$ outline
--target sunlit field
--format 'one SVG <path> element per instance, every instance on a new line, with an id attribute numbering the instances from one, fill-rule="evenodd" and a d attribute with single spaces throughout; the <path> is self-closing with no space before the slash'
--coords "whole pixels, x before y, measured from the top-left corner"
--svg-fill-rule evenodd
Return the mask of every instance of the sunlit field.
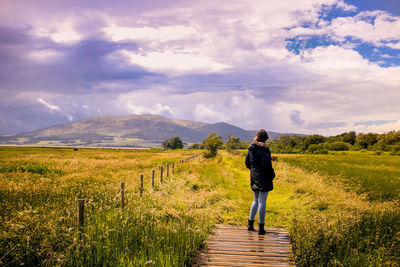
<path id="1" fill-rule="evenodd" d="M 199 163 L 183 163 L 176 166 L 174 176 L 171 167 L 166 178 L 166 164 L 188 158 L 199 152 L 178 151 L 173 153 L 153 151 L 82 149 L 76 151 L 72 149 L 10 148 L 1 148 L 0 162 L 1 248 L 0 256 L 2 264 L 18 265 L 23 264 L 61 264 L 69 266 L 108 265 L 143 265 L 147 262 L 160 265 L 177 266 L 186 264 L 204 239 L 217 217 L 218 212 L 209 210 L 212 203 L 216 202 L 215 192 L 198 189 L 187 180 L 191 177 L 192 167 Z M 77 231 L 76 226 L 77 199 L 85 199 L 85 224 L 82 232 Z M 120 182 L 125 182 L 126 206 L 122 213 L 120 206 Z M 143 197 L 139 197 L 140 174 L 144 174 L 144 188 Z M 151 186 L 151 170 L 155 169 L 155 188 Z M 163 185 L 160 182 L 160 166 L 164 167 Z"/>
<path id="2" fill-rule="evenodd" d="M 188 162 L 175 165 L 175 172 L 166 177 L 166 165 L 201 154 L 201 150 L 179 150 L 175 151 L 147 150 L 58 149 L 42 148 L 2 148 L 0 154 L 0 265 L 11 266 L 30 265 L 96 266 L 100 265 L 123 266 L 188 266 L 216 223 L 246 225 L 252 194 L 249 185 L 249 172 L 244 165 L 245 151 L 219 151 L 219 155 L 213 159 L 195 158 Z M 331 265 L 400 265 L 400 215 L 398 202 L 399 182 L 396 166 L 400 166 L 400 157 L 358 154 L 348 155 L 278 155 L 278 161 L 273 162 L 277 175 L 274 186 L 268 197 L 266 223 L 268 227 L 284 227 L 289 229 L 293 246 L 293 258 L 298 266 Z M 77 199 L 85 199 L 84 228 L 77 229 Z M 126 205 L 123 211 L 120 206 L 120 182 L 125 182 Z M 140 174 L 144 175 L 144 191 L 140 198 Z M 151 172 L 155 169 L 155 187 L 151 186 Z M 160 166 L 164 167 L 163 183 L 160 182 Z M 391 180 L 390 188 L 382 185 Z M 356 171 L 364 168 L 369 171 Z"/>
<path id="3" fill-rule="evenodd" d="M 294 182 L 295 198 L 301 198 L 306 206 L 306 210 L 295 215 L 290 226 L 296 264 L 303 265 L 324 263 L 328 262 L 333 265 L 387 265 L 400 266 L 400 207 L 399 203 L 400 189 L 400 157 L 396 156 L 370 154 L 357 152 L 347 152 L 327 155 L 279 155 L 279 159 L 291 177 L 288 182 Z"/>
<path id="4" fill-rule="evenodd" d="M 329 178 L 335 183 L 340 180 L 347 185 L 347 188 L 352 188 L 358 192 L 367 194 L 370 200 L 380 200 L 380 201 L 400 199 L 400 157 L 392 156 L 385 154 L 378 155 L 371 152 L 336 152 L 336 154 L 326 155 L 300 154 L 295 154 L 280 156 L 283 161 L 310 171 L 318 172 L 322 174 L 326 174 L 335 177 L 335 179 Z"/>

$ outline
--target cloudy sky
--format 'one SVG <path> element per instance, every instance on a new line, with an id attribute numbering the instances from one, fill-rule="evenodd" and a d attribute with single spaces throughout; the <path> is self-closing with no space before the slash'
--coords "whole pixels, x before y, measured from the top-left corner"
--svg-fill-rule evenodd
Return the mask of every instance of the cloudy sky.
<path id="1" fill-rule="evenodd" d="M 18 133 L 98 115 L 157 114 L 172 118 L 212 122 L 224 121 L 248 129 L 264 128 L 280 132 L 315 133 L 331 135 L 353 130 L 360 132 L 383 132 L 400 129 L 400 1 L 396 0 L 239 0 L 223 1 L 157 0 L 135 1 L 76 0 L 70 1 L 44 0 L 1 0 L 0 6 L 0 134 Z"/>

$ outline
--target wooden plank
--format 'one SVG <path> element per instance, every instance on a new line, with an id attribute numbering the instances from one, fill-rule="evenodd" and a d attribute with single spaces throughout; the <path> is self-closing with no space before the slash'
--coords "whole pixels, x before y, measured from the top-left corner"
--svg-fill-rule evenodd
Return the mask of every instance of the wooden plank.
<path id="1" fill-rule="evenodd" d="M 239 244 L 215 244 L 212 243 L 207 245 L 210 247 L 221 247 L 221 248 L 225 247 L 232 248 L 237 247 L 245 249 L 251 249 L 249 248 L 260 249 L 267 249 L 270 247 L 263 246 L 261 246 L 257 244 L 251 244 L 246 246 Z M 286 249 L 290 250 L 290 245 L 285 244 L 281 244 L 275 243 L 276 244 L 271 244 L 270 248 L 271 247 L 279 248 L 283 249 L 287 248 Z"/>
<path id="2" fill-rule="evenodd" d="M 207 254 L 209 255 L 209 259 L 223 258 L 229 261 L 244 260 L 249 261 L 267 261 L 272 260 L 285 262 L 289 262 L 289 260 L 287 256 L 283 255 L 265 254 L 267 255 L 244 255 L 224 254 Z"/>
<path id="3" fill-rule="evenodd" d="M 256 232 L 240 232 L 236 233 L 232 232 L 229 232 L 229 230 L 225 230 L 227 231 L 223 231 L 213 232 L 214 237 L 215 236 L 223 235 L 228 236 L 235 236 L 248 237 L 259 238 L 261 239 L 270 237 L 271 238 L 288 238 L 288 236 L 283 234 L 268 233 L 265 235 L 258 235 L 258 233 Z"/>
<path id="4" fill-rule="evenodd" d="M 261 266 L 267 266 L 271 267 L 278 266 L 295 266 L 295 265 L 288 263 L 284 263 L 271 261 L 267 261 L 260 263 L 239 262 L 233 262 L 219 261 L 215 260 L 211 262 L 206 262 L 201 266 L 229 266 L 242 267 Z"/>
<path id="5" fill-rule="evenodd" d="M 247 228 L 243 227 L 242 228 L 230 227 L 219 227 L 215 229 L 215 231 L 224 230 L 222 231 L 229 230 L 231 232 L 248 232 Z M 267 233 L 287 234 L 288 234 L 288 231 L 286 230 L 279 229 L 273 228 L 264 228 Z M 256 226 L 255 228 L 257 228 Z"/>
<path id="6" fill-rule="evenodd" d="M 261 253 L 255 252 L 236 251 L 232 251 L 214 250 L 207 250 L 207 253 L 211 255 L 212 254 L 231 255 L 236 255 L 253 256 L 258 257 L 258 256 L 262 257 L 267 256 L 278 256 L 276 257 L 282 256 L 287 257 L 291 253 L 287 252 L 271 251 Z"/>
<path id="7" fill-rule="evenodd" d="M 284 263 L 289 263 L 289 261 L 285 261 L 280 258 L 269 257 L 267 258 L 258 258 L 250 257 L 246 258 L 242 257 L 231 257 L 215 256 L 211 255 L 209 256 L 209 260 L 210 262 L 217 261 L 221 261 L 237 263 L 263 263 L 267 262 Z"/>
<path id="8" fill-rule="evenodd" d="M 244 244 L 246 245 L 240 244 L 220 244 L 210 243 L 206 245 L 211 248 L 211 247 L 216 248 L 214 247 L 223 248 L 242 248 L 247 250 L 249 249 L 264 250 L 262 251 L 267 250 L 271 248 L 278 248 L 282 250 L 286 250 L 290 251 L 291 248 L 290 245 L 271 244 L 270 246 L 266 246 L 254 244 Z"/>
<path id="9" fill-rule="evenodd" d="M 212 239 L 207 243 L 224 244 L 230 244 L 228 243 L 235 244 L 244 244 L 242 245 L 251 244 L 255 244 L 269 246 L 267 245 L 279 243 L 280 244 L 290 244 L 290 242 L 289 241 L 273 240 L 264 241 L 254 240 L 230 240 L 216 239 Z"/>
<path id="10" fill-rule="evenodd" d="M 217 251 L 224 252 L 243 253 L 256 253 L 254 254 L 263 253 L 273 253 L 288 254 L 288 256 L 291 252 L 289 250 L 280 248 L 271 248 L 265 249 L 258 251 L 253 250 L 249 249 L 248 250 L 240 248 L 206 248 L 207 252 L 210 251 L 212 252 Z"/>
<path id="11" fill-rule="evenodd" d="M 288 238 L 288 235 L 282 234 L 270 233 L 266 233 L 266 235 L 258 235 L 258 233 L 256 232 L 239 232 L 237 233 L 233 232 L 229 232 L 229 230 L 225 230 L 227 231 L 220 231 L 211 233 L 215 236 L 221 236 L 219 235 L 229 236 L 248 237 L 263 239 L 264 238 Z"/>
<path id="12" fill-rule="evenodd" d="M 276 239 L 290 240 L 288 237 L 284 236 L 280 236 L 269 234 L 271 235 L 263 235 L 245 234 L 240 234 L 222 233 L 213 233 L 213 236 L 216 237 L 230 238 L 245 239 L 261 240 Z"/>
<path id="13" fill-rule="evenodd" d="M 217 227 L 219 228 L 214 229 L 214 231 L 224 231 L 228 230 L 229 232 L 242 233 L 248 232 L 249 231 L 245 228 L 238 228 L 240 229 L 232 228 L 223 228 Z M 288 234 L 288 231 L 284 231 L 268 228 L 267 228 L 264 230 L 268 233 L 284 234 Z M 256 226 L 255 228 L 257 228 Z"/>

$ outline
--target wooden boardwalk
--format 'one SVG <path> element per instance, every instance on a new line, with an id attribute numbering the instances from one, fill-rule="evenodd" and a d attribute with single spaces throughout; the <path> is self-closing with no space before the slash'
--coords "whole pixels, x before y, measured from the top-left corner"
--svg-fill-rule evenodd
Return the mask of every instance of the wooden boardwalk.
<path id="1" fill-rule="evenodd" d="M 242 227 L 218 225 L 207 241 L 206 247 L 197 258 L 197 262 L 192 266 L 296 266 L 288 260 L 291 252 L 291 247 L 288 233 L 285 229 L 266 228 L 267 234 L 263 236 L 259 236 L 257 232 L 251 232 L 247 231 L 247 227 Z"/>

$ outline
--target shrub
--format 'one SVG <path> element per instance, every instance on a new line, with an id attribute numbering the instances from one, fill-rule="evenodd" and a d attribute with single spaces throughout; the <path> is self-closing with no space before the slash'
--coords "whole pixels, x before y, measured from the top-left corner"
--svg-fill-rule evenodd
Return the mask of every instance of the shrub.
<path id="1" fill-rule="evenodd" d="M 170 139 L 165 139 L 162 145 L 164 149 L 179 149 L 183 148 L 183 144 L 182 140 L 178 137 L 174 137 Z"/>
<path id="2" fill-rule="evenodd" d="M 195 143 L 191 144 L 188 148 L 189 149 L 203 149 L 205 148 L 204 144 L 200 143 Z"/>
<path id="3" fill-rule="evenodd" d="M 223 145 L 223 142 L 221 136 L 217 136 L 215 132 L 213 132 L 209 134 L 207 138 L 203 140 L 204 148 L 208 150 L 204 153 L 204 157 L 207 158 L 212 158 L 216 156 L 217 154 L 218 149 Z"/>
<path id="4" fill-rule="evenodd" d="M 391 145 L 390 148 L 390 154 L 393 155 L 400 155 L 400 144 L 395 144 L 397 145 Z"/>
<path id="5" fill-rule="evenodd" d="M 347 143 L 339 141 L 335 141 L 337 142 L 333 142 L 328 145 L 329 150 L 338 151 L 345 151 L 349 150 L 349 145 Z"/>
<path id="6" fill-rule="evenodd" d="M 225 148 L 230 149 L 246 149 L 249 145 L 249 143 L 244 141 L 241 141 L 240 138 L 235 136 L 231 134 L 231 135 L 228 136 L 228 140 L 225 144 Z"/>
<path id="7" fill-rule="evenodd" d="M 314 154 L 328 154 L 329 152 L 327 149 L 324 148 L 314 151 Z"/>
<path id="8" fill-rule="evenodd" d="M 327 154 L 328 152 L 325 153 L 325 150 L 328 151 L 325 147 L 324 143 L 319 143 L 321 144 L 313 144 L 309 145 L 307 151 L 308 153 L 317 154 Z M 319 152 L 322 150 L 323 150 L 323 153 Z"/>

